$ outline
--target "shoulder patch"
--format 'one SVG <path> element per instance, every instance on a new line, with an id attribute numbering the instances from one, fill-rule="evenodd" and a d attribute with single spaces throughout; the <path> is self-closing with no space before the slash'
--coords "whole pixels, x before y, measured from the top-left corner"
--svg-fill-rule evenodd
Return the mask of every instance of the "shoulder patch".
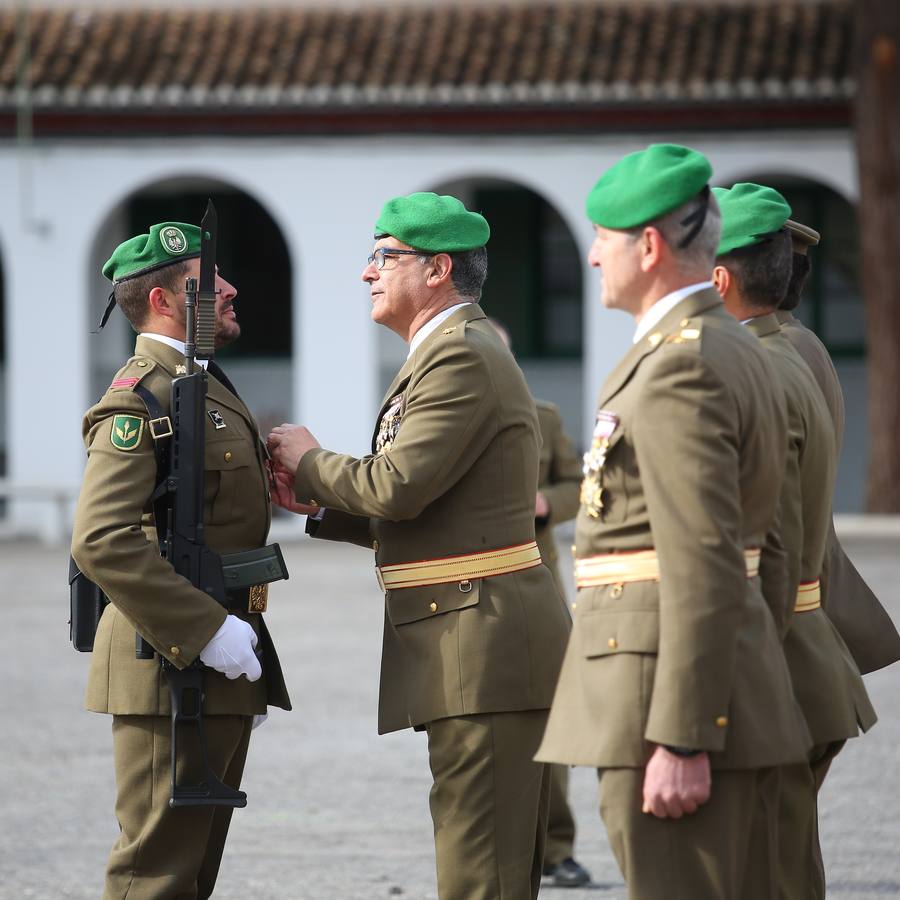
<path id="1" fill-rule="evenodd" d="M 130 451 L 135 449 L 140 443 L 142 437 L 145 420 L 137 416 L 126 414 L 116 414 L 113 420 L 110 438 L 112 446 L 121 451 Z"/>
<path id="2" fill-rule="evenodd" d="M 129 377 L 127 378 L 117 378 L 110 384 L 109 389 L 110 390 L 131 389 L 138 383 L 140 379 L 136 377 Z"/>

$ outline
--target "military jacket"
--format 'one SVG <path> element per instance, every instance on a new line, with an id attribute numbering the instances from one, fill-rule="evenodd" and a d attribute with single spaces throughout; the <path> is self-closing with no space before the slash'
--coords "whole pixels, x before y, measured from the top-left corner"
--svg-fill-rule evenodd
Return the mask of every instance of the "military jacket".
<path id="1" fill-rule="evenodd" d="M 104 396 L 84 416 L 83 431 L 88 457 L 75 516 L 71 552 L 81 571 L 102 588 L 112 602 L 103 613 L 95 640 L 86 695 L 87 709 L 116 714 L 169 715 L 169 690 L 158 659 L 135 659 L 136 630 L 163 656 L 180 669 L 193 661 L 224 621 L 227 610 L 205 593 L 195 588 L 160 556 L 150 500 L 158 473 L 146 407 L 133 388 L 139 383 L 148 389 L 168 415 L 172 378 L 184 372 L 184 357 L 169 345 L 139 335 L 134 355 L 118 373 Z M 263 547 L 270 523 L 270 506 L 263 447 L 253 417 L 239 398 L 210 374 L 207 399 L 204 519 L 206 544 L 218 552 L 227 553 Z M 275 650 L 260 614 L 240 613 L 258 634 L 263 676 L 252 684 L 243 676 L 232 681 L 212 669 L 205 670 L 205 713 L 254 715 L 265 712 L 267 704 L 291 708 Z"/>
<path id="2" fill-rule="evenodd" d="M 536 538 L 543 560 L 553 574 L 561 596 L 566 597 L 558 569 L 557 549 L 553 531 L 555 525 L 573 519 L 578 511 L 582 464 L 563 428 L 563 423 L 558 408 L 553 404 L 536 399 L 540 435 L 542 439 L 539 470 L 538 490 L 543 493 L 550 507 L 550 513 L 546 520 L 536 523 Z"/>
<path id="3" fill-rule="evenodd" d="M 361 459 L 316 448 L 303 455 L 295 476 L 296 499 L 327 507 L 323 520 L 314 528 L 316 537 L 349 541 L 374 547 L 377 565 L 411 562 L 504 548 L 534 540 L 534 508 L 538 477 L 539 445 L 535 407 L 519 367 L 476 305 L 470 304 L 455 312 L 411 354 L 387 391 L 376 420 L 371 453 Z M 570 624 L 549 570 L 540 565 L 520 572 L 456 583 L 388 590 L 386 594 L 378 728 L 383 733 L 456 715 L 547 708 L 551 700 Z"/>
<path id="4" fill-rule="evenodd" d="M 810 370 L 782 332 L 773 314 L 755 318 L 746 325 L 768 352 L 787 403 L 789 441 L 785 476 L 781 494 L 781 537 L 794 563 L 792 585 L 816 581 L 821 574 L 831 514 L 831 501 L 837 461 L 833 429 L 829 410 Z M 816 746 L 857 736 L 858 726 L 868 730 L 876 718 L 855 662 L 823 608 L 795 613 L 790 610 L 785 621 L 784 649 L 796 695 Z"/>
<path id="5" fill-rule="evenodd" d="M 774 371 L 758 341 L 726 313 L 716 292 L 707 289 L 682 300 L 620 360 L 601 390 L 596 432 L 604 437 L 604 452 L 585 454 L 587 474 L 576 526 L 577 557 L 656 549 L 660 579 L 579 589 L 573 629 L 538 760 L 605 767 L 644 766 L 656 743 L 707 750 L 715 768 L 755 768 L 803 760 L 811 741 L 794 697 L 777 627 L 762 595 L 759 577 L 748 577 L 744 550 L 760 547 L 773 524 L 785 460 L 787 428 L 784 400 L 769 389 Z"/>
<path id="6" fill-rule="evenodd" d="M 864 675 L 900 660 L 900 636 L 889 615 L 857 570 L 841 546 L 831 521 L 827 540 L 821 582 L 823 606 L 851 652 L 858 667 Z M 781 325 L 783 333 L 807 364 L 824 396 L 831 415 L 838 452 L 841 447 L 844 424 L 844 403 L 839 380 L 831 358 L 819 338 L 788 311 L 778 311 L 776 315 Z"/>

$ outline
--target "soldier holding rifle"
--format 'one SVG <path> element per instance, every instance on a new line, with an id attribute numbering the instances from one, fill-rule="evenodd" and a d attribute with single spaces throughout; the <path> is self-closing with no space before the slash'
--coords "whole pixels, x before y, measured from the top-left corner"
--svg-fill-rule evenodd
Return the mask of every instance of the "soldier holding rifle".
<path id="1" fill-rule="evenodd" d="M 134 355 L 116 375 L 102 399 L 85 414 L 83 429 L 88 459 L 76 513 L 71 553 L 80 570 L 110 598 L 96 633 L 86 697 L 87 709 L 112 714 L 117 793 L 116 812 L 121 831 L 108 863 L 104 899 L 208 898 L 213 890 L 233 807 L 245 803 L 239 787 L 253 721 L 270 705 L 291 708 L 278 662 L 260 612 L 265 606 L 265 584 L 215 591 L 211 582 L 227 583 L 227 573 L 203 571 L 200 589 L 180 573 L 177 531 L 158 541 L 157 520 L 167 514 L 165 493 L 159 498 L 161 442 L 201 448 L 202 472 L 183 471 L 180 479 L 197 487 L 199 521 L 192 528 L 196 548 L 210 558 L 263 548 L 270 522 L 266 456 L 252 416 L 214 360 L 197 358 L 203 369 L 200 412 L 186 426 L 169 406 L 173 380 L 191 375 L 191 349 L 185 357 L 187 278 L 199 279 L 209 298 L 208 341 L 221 348 L 241 334 L 234 308 L 235 290 L 200 251 L 211 236 L 205 227 L 173 222 L 162 223 L 118 246 L 102 270 L 114 285 L 107 317 L 115 300 L 139 335 Z M 206 743 L 204 785 L 219 785 L 223 793 L 169 803 L 175 788 L 171 759 L 179 773 L 197 769 L 198 742 L 183 743 L 174 753 L 171 690 L 175 674 L 198 668 L 197 659 L 205 665 L 201 673 Z M 145 651 L 136 655 L 136 634 Z M 163 479 L 170 491 L 178 478 Z M 168 545 L 169 562 L 159 552 Z"/>

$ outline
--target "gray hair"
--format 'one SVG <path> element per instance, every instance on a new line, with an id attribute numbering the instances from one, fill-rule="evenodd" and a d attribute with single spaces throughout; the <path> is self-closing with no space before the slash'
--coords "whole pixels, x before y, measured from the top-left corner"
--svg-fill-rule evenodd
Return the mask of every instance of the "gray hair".
<path id="1" fill-rule="evenodd" d="M 483 288 L 488 272 L 488 263 L 486 247 L 482 247 L 465 251 L 447 252 L 452 264 L 451 275 L 451 281 L 456 292 L 461 298 L 475 302 L 480 300 Z M 433 253 L 423 253 L 417 258 L 422 264 L 426 263 L 441 251 Z"/>
<path id="2" fill-rule="evenodd" d="M 715 264 L 716 254 L 721 234 L 721 214 L 715 196 L 710 192 L 707 196 L 699 195 L 659 218 L 646 224 L 656 228 L 672 251 L 680 269 L 686 273 L 698 272 L 710 274 Z M 699 230 L 685 247 L 679 246 L 690 233 L 692 225 L 684 223 L 702 208 L 705 204 L 706 210 L 702 225 Z"/>

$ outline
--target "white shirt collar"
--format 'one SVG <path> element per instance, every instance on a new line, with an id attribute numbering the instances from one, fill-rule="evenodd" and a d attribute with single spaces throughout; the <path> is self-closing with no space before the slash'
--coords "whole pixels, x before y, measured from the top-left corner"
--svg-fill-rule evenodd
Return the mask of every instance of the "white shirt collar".
<path id="1" fill-rule="evenodd" d="M 689 285 L 666 295 L 652 305 L 639 322 L 632 343 L 637 344 L 644 336 L 648 334 L 657 323 L 682 300 L 690 295 L 705 289 L 715 287 L 711 281 L 708 281 Z"/>
<path id="2" fill-rule="evenodd" d="M 185 351 L 185 343 L 177 339 L 167 336 L 154 333 L 149 333 L 143 332 L 140 336 L 158 341 L 167 345 L 178 351 L 183 355 Z M 195 359 L 195 363 L 205 369 L 207 368 L 209 359 Z"/>
<path id="3" fill-rule="evenodd" d="M 471 301 L 465 301 L 445 309 L 438 313 L 419 328 L 410 341 L 407 359 L 413 354 L 418 347 L 438 326 L 455 312 L 466 305 L 471 305 Z"/>

